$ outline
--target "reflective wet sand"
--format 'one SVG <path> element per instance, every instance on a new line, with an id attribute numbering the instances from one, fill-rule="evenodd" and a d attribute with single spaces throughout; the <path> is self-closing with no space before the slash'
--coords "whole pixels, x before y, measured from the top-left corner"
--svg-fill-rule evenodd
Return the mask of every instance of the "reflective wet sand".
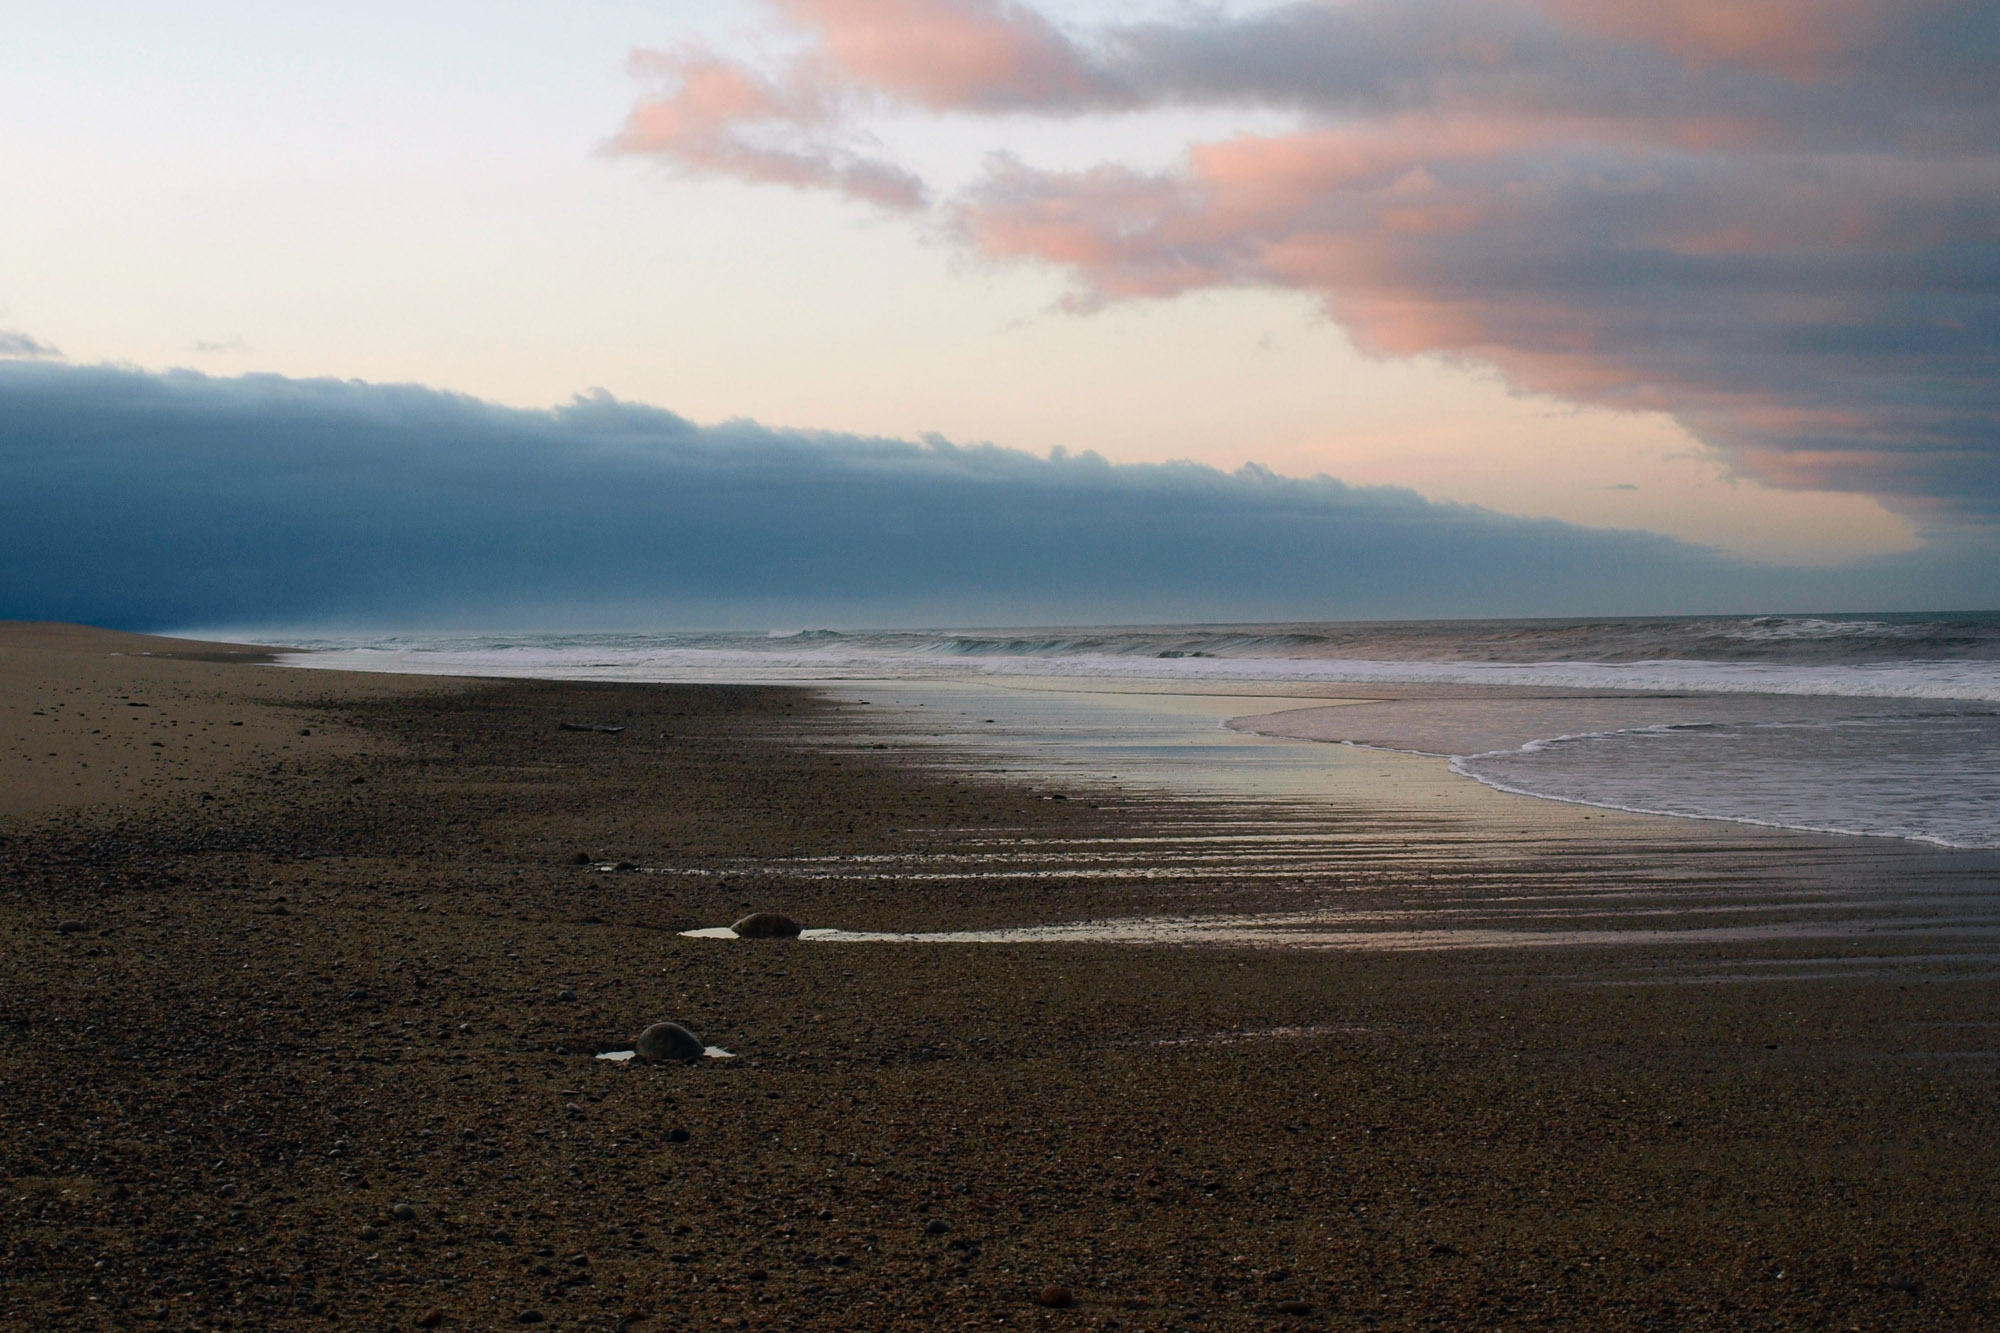
<path id="1" fill-rule="evenodd" d="M 912 851 L 738 861 L 705 869 L 707 875 L 887 888 L 1048 883 L 1115 894 L 1122 886 L 1152 910 L 951 930 L 909 931 L 821 921 L 805 938 L 822 943 L 1101 944 L 1351 950 L 1782 947 L 1788 953 L 1807 943 L 1893 949 L 1898 958 L 2000 959 L 2000 856 L 1940 850 L 1884 838 L 1828 837 L 1587 809 L 1493 791 L 1451 774 L 1439 758 L 1252 735 L 1244 714 L 1297 701 L 1273 696 L 896 684 L 854 690 L 881 724 L 859 744 L 929 749 L 928 763 L 1033 784 L 1044 797 L 1100 805 L 1137 815 L 1143 834 L 1054 840 L 1004 828 L 911 828 Z M 1319 703 L 1313 716 L 1366 713 L 1366 705 Z M 1539 718 L 1565 701 L 1538 699 L 1519 702 Z"/>

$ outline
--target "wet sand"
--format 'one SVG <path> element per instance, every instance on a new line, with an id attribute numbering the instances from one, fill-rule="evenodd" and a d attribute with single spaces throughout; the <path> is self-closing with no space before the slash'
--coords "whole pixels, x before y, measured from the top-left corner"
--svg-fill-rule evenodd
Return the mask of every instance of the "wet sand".
<path id="1" fill-rule="evenodd" d="M 9 1328 L 449 1328 L 548 1327 L 1045 1328 L 1970 1328 L 1994 1322 L 2000 974 L 1981 937 L 1949 928 L 1993 890 L 1988 863 L 1882 845 L 1582 813 L 1494 795 L 1434 801 L 1419 766 L 1314 803 L 1222 801 L 1157 788 L 994 773 L 880 711 L 794 689 L 454 681 L 282 671 L 215 649 L 10 626 L 0 630 L 0 1130 L 0 1323 Z M 1558 947 L 1321 949 L 1035 939 L 982 945 L 689 939 L 675 933 L 770 907 L 848 931 L 964 931 L 1149 917 L 1320 913 L 1366 930 L 1540 922 L 1621 932 L 1726 921 L 1909 917 L 1912 897 L 1934 918 L 1887 931 Z M 738 1058 L 664 1067 L 595 1060 L 658 1019 L 681 1021 Z M 1074 1295 L 1068 1310 L 1034 1302 L 1051 1282 Z"/>

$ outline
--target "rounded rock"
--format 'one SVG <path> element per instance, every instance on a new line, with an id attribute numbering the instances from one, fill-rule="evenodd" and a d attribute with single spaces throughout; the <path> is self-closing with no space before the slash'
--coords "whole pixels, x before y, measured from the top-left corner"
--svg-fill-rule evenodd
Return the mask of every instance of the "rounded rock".
<path id="1" fill-rule="evenodd" d="M 1309 1302 L 1297 1299 L 1278 1302 L 1275 1308 L 1280 1313 L 1297 1316 L 1311 1316 L 1314 1312 L 1314 1306 Z"/>
<path id="2" fill-rule="evenodd" d="M 380 1235 L 379 1229 L 372 1225 L 365 1224 L 359 1230 L 359 1238 L 365 1241 L 373 1241 L 379 1239 Z"/>
<path id="3" fill-rule="evenodd" d="M 529 1309 L 518 1312 L 513 1321 L 518 1324 L 536 1324 L 544 1322 L 544 1316 L 539 1310 Z"/>
<path id="4" fill-rule="evenodd" d="M 667 1132 L 666 1139 L 670 1144 L 683 1144 L 688 1142 L 691 1137 L 689 1131 L 683 1128 L 672 1128 Z"/>
<path id="5" fill-rule="evenodd" d="M 57 929 L 59 933 L 68 934 L 76 934 L 85 932 L 88 928 L 88 924 L 84 921 L 79 919 L 65 919 L 58 924 Z"/>
<path id="6" fill-rule="evenodd" d="M 796 920 L 782 913 L 766 911 L 758 911 L 735 922 L 731 929 L 742 939 L 774 939 L 797 938 L 801 933 L 801 926 Z"/>
<path id="7" fill-rule="evenodd" d="M 951 1229 L 950 1225 L 943 1218 L 931 1218 L 924 1227 L 925 1234 L 931 1236 L 939 1236 L 949 1233 Z"/>
<path id="8" fill-rule="evenodd" d="M 391 1215 L 398 1220 L 405 1221 L 413 1221 L 416 1217 L 416 1209 L 408 1203 L 398 1203 L 391 1208 Z"/>
<path id="9" fill-rule="evenodd" d="M 1073 1296 L 1067 1288 L 1057 1284 L 1050 1284 L 1037 1293 L 1037 1303 L 1047 1308 L 1067 1308 L 1073 1304 Z"/>
<path id="10" fill-rule="evenodd" d="M 633 1048 L 638 1058 L 650 1061 L 683 1061 L 699 1059 L 705 1054 L 705 1047 L 700 1037 L 678 1024 L 670 1022 L 659 1022 L 649 1026 L 636 1037 Z"/>

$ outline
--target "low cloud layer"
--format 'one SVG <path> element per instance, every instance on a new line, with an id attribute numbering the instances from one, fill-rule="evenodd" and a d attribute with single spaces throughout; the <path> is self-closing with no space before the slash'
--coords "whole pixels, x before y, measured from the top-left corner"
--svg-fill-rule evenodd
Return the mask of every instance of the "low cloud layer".
<path id="1" fill-rule="evenodd" d="M 1223 286 L 1270 286 L 1310 293 L 1368 349 L 1387 355 L 1443 354 L 1497 366 L 1519 387 L 1610 407 L 1668 411 L 1750 476 L 1780 486 L 1866 492 L 1915 515 L 1982 522 L 2000 518 L 2000 79 L 2000 8 L 1983 0 L 1302 0 L 1247 15 L 1070 31 L 1014 0 L 776 0 L 804 49 L 767 69 L 688 49 L 644 58 L 659 88 L 637 106 L 618 144 L 692 171 L 832 189 L 933 218 L 979 254 L 1055 265 L 1073 275 L 1075 308 Z M 872 114 L 1084 116 L 1190 106 L 1259 108 L 1295 113 L 1295 131 L 1191 144 L 1179 169 L 1054 171 L 1000 158 L 972 189 L 948 200 L 871 146 L 866 130 Z"/>
<path id="2" fill-rule="evenodd" d="M 702 428 L 668 412 L 592 395 L 550 412 L 509 409 L 417 387 L 257 376 L 230 379 L 20 361 L 0 364 L 0 618 L 60 618 L 139 628 L 324 624 L 542 626 L 941 625 L 1588 613 L 1998 601 L 1989 559 L 1953 570 L 1893 562 L 1830 576 L 1755 569 L 1658 536 L 1597 531 L 1428 502 L 1408 492 L 1189 465 L 1110 465 L 1092 456 L 1041 459 L 1012 450 L 771 430 L 747 421 Z"/>
<path id="3" fill-rule="evenodd" d="M 29 334 L 15 330 L 0 330 L 0 358 L 13 359 L 58 359 L 62 356 L 58 349 L 40 341 Z"/>

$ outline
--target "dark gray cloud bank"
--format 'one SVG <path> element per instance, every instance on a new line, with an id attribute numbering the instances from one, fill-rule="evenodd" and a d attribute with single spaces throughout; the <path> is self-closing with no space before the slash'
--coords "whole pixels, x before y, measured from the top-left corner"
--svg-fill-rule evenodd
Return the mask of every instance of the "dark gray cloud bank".
<path id="1" fill-rule="evenodd" d="M 1832 573 L 1761 569 L 1655 535 L 1599 531 L 1428 502 L 1410 492 L 1183 464 L 1112 466 L 1092 456 L 1044 459 L 1011 450 L 773 430 L 745 421 L 703 428 L 665 411 L 591 395 L 552 411 L 514 410 L 418 387 L 260 376 L 234 378 L 21 361 L 0 363 L 0 617 L 65 619 L 136 628 L 339 625 L 523 628 L 1051 623 L 1972 606 L 2000 603 L 1992 551 L 1934 552 Z"/>

